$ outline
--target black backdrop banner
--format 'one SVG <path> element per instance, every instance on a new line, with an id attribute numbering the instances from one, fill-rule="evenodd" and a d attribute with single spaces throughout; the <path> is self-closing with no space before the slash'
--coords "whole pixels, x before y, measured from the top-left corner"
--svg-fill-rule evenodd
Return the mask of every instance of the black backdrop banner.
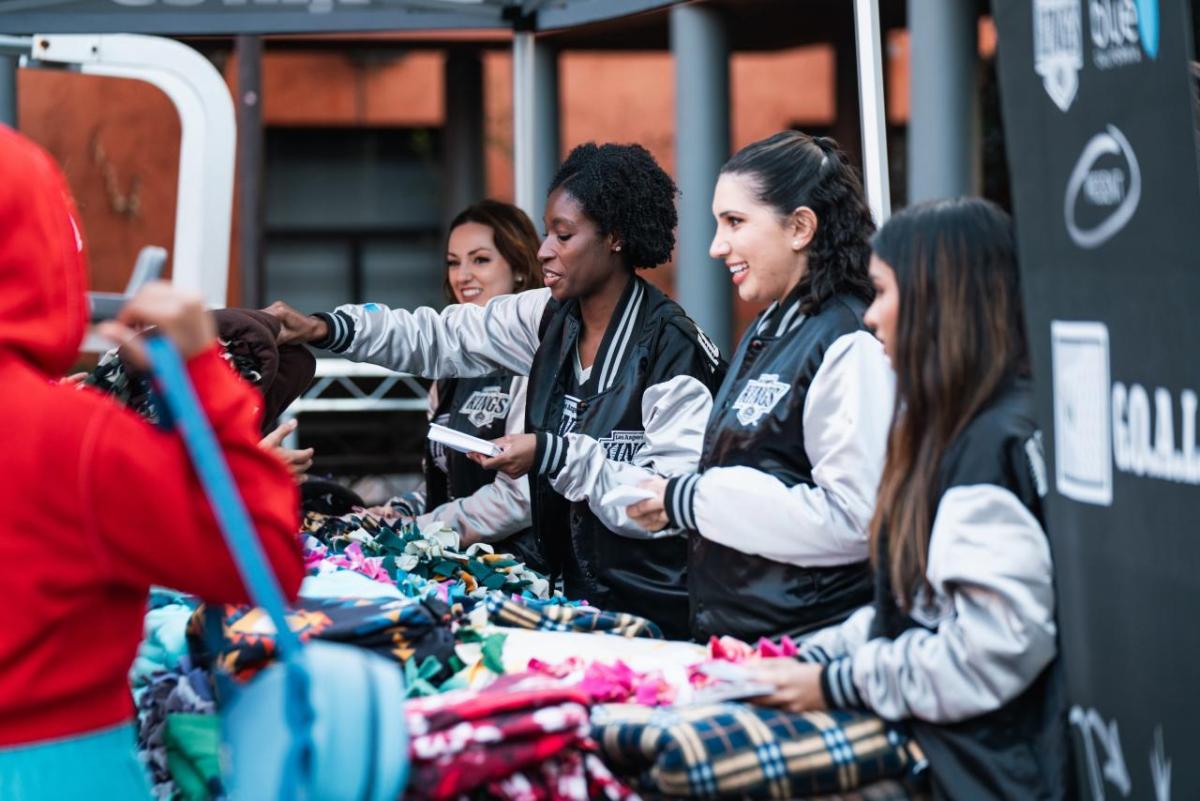
<path id="1" fill-rule="evenodd" d="M 1038 387 L 1038 414 L 1045 437 L 1050 491 L 1048 522 L 1056 563 L 1061 643 L 1070 691 L 1072 732 L 1085 793 L 1096 799 L 1200 799 L 1200 447 L 1197 443 L 1197 393 L 1200 387 L 1200 205 L 1190 13 L 1186 0 L 992 0 L 998 35 L 1002 103 L 1028 322 Z"/>

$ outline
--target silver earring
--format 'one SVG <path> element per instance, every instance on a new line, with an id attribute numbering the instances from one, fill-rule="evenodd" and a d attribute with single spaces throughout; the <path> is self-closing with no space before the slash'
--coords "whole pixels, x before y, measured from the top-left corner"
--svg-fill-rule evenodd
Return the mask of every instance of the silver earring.
<path id="1" fill-rule="evenodd" d="M 619 244 L 614 246 L 613 250 L 616 252 L 620 252 L 621 248 L 621 244 L 620 246 Z"/>

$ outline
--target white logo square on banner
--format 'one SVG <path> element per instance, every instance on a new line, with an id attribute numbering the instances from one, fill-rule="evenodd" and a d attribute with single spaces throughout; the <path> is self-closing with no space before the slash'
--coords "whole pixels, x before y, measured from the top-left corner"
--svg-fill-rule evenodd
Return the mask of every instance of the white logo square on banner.
<path id="1" fill-rule="evenodd" d="M 1109 342 L 1107 326 L 1103 323 L 1052 321 L 1051 326 L 1056 487 L 1062 495 L 1084 503 L 1108 506 L 1112 505 L 1112 487 Z"/>

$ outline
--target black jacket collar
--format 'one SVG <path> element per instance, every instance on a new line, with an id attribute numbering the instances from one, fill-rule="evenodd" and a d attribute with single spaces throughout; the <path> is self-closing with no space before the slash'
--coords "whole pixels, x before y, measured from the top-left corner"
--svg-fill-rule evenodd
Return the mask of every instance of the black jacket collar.
<path id="1" fill-rule="evenodd" d="M 644 280 L 634 274 L 627 284 L 609 322 L 593 365 L 591 374 L 584 386 L 586 394 L 600 394 L 610 388 L 620 374 L 620 369 L 641 327 L 640 323 L 647 304 L 648 289 Z M 573 300 L 566 310 L 569 316 L 563 341 L 562 359 L 573 359 L 577 340 L 581 325 L 581 315 L 578 302 Z"/>

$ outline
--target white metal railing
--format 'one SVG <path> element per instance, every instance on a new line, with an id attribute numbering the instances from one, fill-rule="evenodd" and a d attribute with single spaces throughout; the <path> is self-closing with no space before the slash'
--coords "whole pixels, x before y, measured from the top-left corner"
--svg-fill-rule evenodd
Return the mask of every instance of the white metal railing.
<path id="1" fill-rule="evenodd" d="M 335 358 L 317 358 L 314 380 L 308 389 L 280 415 L 281 423 L 308 412 L 328 412 L 347 413 L 377 411 L 426 411 L 428 404 L 428 391 L 415 376 L 372 365 L 357 363 Z M 293 432 L 285 441 L 285 447 L 297 448 L 298 432 Z M 331 389 L 350 397 L 327 397 Z"/>

